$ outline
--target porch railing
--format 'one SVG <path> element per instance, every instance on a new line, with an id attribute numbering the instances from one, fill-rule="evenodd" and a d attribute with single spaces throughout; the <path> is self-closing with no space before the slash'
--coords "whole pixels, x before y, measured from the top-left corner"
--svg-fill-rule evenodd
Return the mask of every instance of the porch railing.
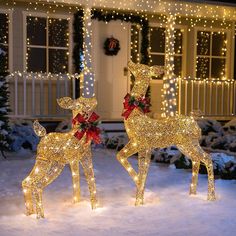
<path id="1" fill-rule="evenodd" d="M 56 99 L 65 96 L 75 97 L 75 80 L 78 79 L 78 75 L 58 75 L 34 73 L 25 73 L 15 72 L 7 77 L 9 83 L 10 97 L 11 117 L 21 118 L 37 118 L 50 120 L 51 119 L 61 119 L 70 115 L 70 113 L 66 110 L 60 108 L 56 103 Z M 178 86 L 178 110 L 180 114 L 188 115 L 195 110 L 200 110 L 205 117 L 223 118 L 221 119 L 232 117 L 236 111 L 236 85 L 235 81 L 223 80 L 207 80 L 185 79 L 179 79 Z"/>
<path id="2" fill-rule="evenodd" d="M 75 79 L 79 77 L 76 75 L 67 75 L 61 74 L 55 75 L 51 74 L 31 73 L 25 73 L 15 72 L 6 77 L 9 83 L 10 97 L 10 106 L 12 111 L 10 116 L 14 118 L 44 118 L 51 119 L 56 118 L 56 119 L 68 116 L 69 112 L 60 108 L 56 103 L 56 99 L 61 97 L 68 96 L 75 97 Z"/>
<path id="3" fill-rule="evenodd" d="M 179 93 L 178 103 L 179 105 L 179 114 L 189 115 L 191 111 L 200 110 L 204 116 L 209 117 L 222 118 L 227 118 L 231 117 L 235 115 L 236 105 L 235 101 L 236 97 L 235 98 L 236 90 L 236 85 L 235 81 L 231 80 L 211 80 L 189 79 L 179 79 L 178 87 Z"/>

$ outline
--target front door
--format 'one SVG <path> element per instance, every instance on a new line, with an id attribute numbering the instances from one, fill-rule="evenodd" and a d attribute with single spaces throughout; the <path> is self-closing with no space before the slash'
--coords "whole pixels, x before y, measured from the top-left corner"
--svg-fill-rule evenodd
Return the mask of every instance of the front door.
<path id="1" fill-rule="evenodd" d="M 127 71 L 126 72 L 127 63 L 130 57 L 130 23 L 123 23 L 122 26 L 120 21 L 111 21 L 108 23 L 100 22 L 94 19 L 93 24 L 93 65 L 95 74 L 96 86 L 95 92 L 98 101 L 98 105 L 97 110 L 102 119 L 113 119 L 117 120 L 122 119 L 121 115 L 123 108 L 123 99 L 126 94 L 129 90 L 129 81 Z M 104 43 L 106 39 L 112 37 L 113 37 L 119 40 L 120 46 L 120 50 L 117 55 L 113 56 L 109 56 L 105 55 L 104 48 Z"/>

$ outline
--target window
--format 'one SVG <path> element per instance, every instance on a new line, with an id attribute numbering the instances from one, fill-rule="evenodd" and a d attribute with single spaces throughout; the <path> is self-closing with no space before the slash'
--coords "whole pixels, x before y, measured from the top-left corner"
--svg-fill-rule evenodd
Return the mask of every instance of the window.
<path id="1" fill-rule="evenodd" d="M 9 14 L 1 13 L 0 14 L 0 73 L 4 73 L 9 71 L 9 52 L 8 54 L 9 48 L 9 33 L 8 35 L 9 29 Z"/>
<path id="2" fill-rule="evenodd" d="M 30 72 L 63 73 L 67 73 L 69 69 L 69 45 L 70 40 L 69 37 L 69 26 L 70 22 L 69 19 L 53 18 L 45 17 L 27 16 L 26 19 L 27 26 L 26 27 L 26 48 L 27 52 L 26 61 L 26 70 Z"/>
<path id="3" fill-rule="evenodd" d="M 197 78 L 208 79 L 206 78 L 215 79 L 226 79 L 226 68 L 227 46 L 227 33 L 225 32 L 198 31 L 197 31 L 197 51 L 196 72 L 196 76 Z"/>
<path id="4" fill-rule="evenodd" d="M 165 28 L 161 27 L 151 27 L 150 34 L 150 44 L 151 48 L 150 52 L 151 58 L 151 63 L 152 65 L 156 65 L 165 66 Z M 183 62 L 182 64 L 183 58 L 183 44 L 184 30 L 182 29 L 175 29 L 175 46 L 174 63 L 175 65 L 174 72 L 176 76 L 183 76 Z"/>

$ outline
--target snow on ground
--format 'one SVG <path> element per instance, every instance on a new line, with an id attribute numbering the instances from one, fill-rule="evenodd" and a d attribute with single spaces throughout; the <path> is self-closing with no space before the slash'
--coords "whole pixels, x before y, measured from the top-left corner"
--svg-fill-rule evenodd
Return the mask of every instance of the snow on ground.
<path id="1" fill-rule="evenodd" d="M 152 235 L 159 236 L 197 236 L 201 235 L 208 236 L 236 236 L 236 181 L 216 180 L 217 201 L 213 202 L 206 201 L 207 193 L 207 175 L 199 175 L 198 196 L 190 197 L 188 193 L 191 177 L 191 172 L 186 170 L 177 170 L 172 166 L 163 165 L 152 163 L 150 168 L 145 195 L 145 205 L 140 207 L 134 207 L 135 195 L 135 187 L 127 173 L 116 160 L 115 151 L 103 149 L 94 149 L 94 163 L 100 208 L 91 211 L 87 187 L 83 173 L 81 177 L 82 201 L 77 205 L 72 204 L 72 188 L 70 171 L 67 166 L 59 178 L 46 188 L 43 198 L 46 218 L 37 220 L 34 215 L 28 217 L 24 215 L 24 205 L 21 187 L 21 182 L 31 169 L 34 164 L 34 160 L 28 152 L 19 153 L 19 156 L 0 161 L 0 235 L 77 235 L 81 236 L 94 235 L 110 236 L 117 235 L 140 235 L 147 236 Z M 131 158 L 132 165 L 137 166 L 136 158 Z"/>

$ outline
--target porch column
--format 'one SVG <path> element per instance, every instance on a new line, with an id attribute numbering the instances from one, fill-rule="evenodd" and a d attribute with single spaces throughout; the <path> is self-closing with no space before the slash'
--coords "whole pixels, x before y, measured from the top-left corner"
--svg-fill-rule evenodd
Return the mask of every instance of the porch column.
<path id="1" fill-rule="evenodd" d="M 176 115 L 177 107 L 176 97 L 177 89 L 177 82 L 176 78 L 174 74 L 174 35 L 175 15 L 168 15 L 167 19 L 165 43 L 166 43 L 165 50 L 165 62 L 166 70 L 165 75 L 163 79 L 163 92 L 162 113 L 162 117 L 172 116 Z"/>
<path id="2" fill-rule="evenodd" d="M 92 30 L 91 11 L 91 7 L 87 4 L 84 9 L 84 26 L 83 31 L 84 39 L 83 43 L 84 53 L 83 63 L 84 68 L 82 74 L 82 82 L 81 80 L 82 88 L 82 96 L 87 97 L 92 97 L 95 95 L 94 92 L 94 74 L 92 68 Z"/>

